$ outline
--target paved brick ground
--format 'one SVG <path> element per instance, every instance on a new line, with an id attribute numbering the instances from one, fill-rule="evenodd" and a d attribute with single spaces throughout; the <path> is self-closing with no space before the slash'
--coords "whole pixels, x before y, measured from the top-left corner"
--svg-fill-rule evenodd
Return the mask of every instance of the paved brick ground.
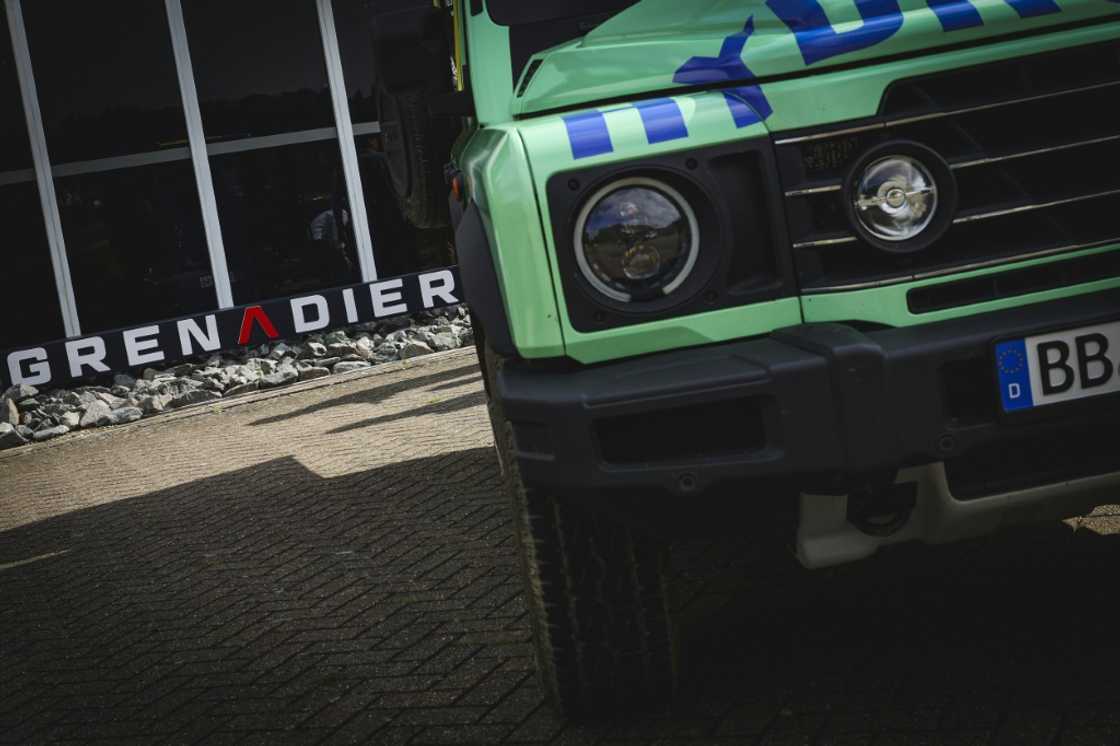
<path id="1" fill-rule="evenodd" d="M 1120 517 L 1107 509 L 1090 519 L 1023 530 L 953 548 L 902 548 L 867 563 L 811 576 L 779 557 L 765 583 L 748 569 L 758 565 L 741 539 L 682 545 L 674 551 L 675 584 L 684 600 L 684 692 L 674 714 L 576 726 L 559 722 L 543 704 L 532 674 L 528 631 L 477 371 L 467 355 L 452 355 L 397 370 L 145 422 L 0 455 L 0 741 L 399 743 L 1103 744 L 1120 742 L 1120 657 L 1116 584 Z"/>

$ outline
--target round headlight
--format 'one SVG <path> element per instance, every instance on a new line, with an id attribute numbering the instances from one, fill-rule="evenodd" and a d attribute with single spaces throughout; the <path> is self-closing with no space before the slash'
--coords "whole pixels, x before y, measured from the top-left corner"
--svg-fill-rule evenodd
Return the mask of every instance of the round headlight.
<path id="1" fill-rule="evenodd" d="M 645 177 L 631 177 L 610 183 L 589 197 L 577 219 L 574 240 L 577 264 L 585 280 L 596 290 L 608 298 L 624 303 L 655 299 L 671 294 L 687 280 L 695 267 L 699 252 L 699 231 L 696 216 L 688 202 L 678 191 L 661 181 Z"/>
<path id="2" fill-rule="evenodd" d="M 856 229 L 868 243 L 890 253 L 910 253 L 927 247 L 939 238 L 951 224 L 956 202 L 956 185 L 951 171 L 937 153 L 916 143 L 898 142 L 886 144 L 869 152 L 856 164 L 847 181 L 847 196 L 850 214 Z"/>

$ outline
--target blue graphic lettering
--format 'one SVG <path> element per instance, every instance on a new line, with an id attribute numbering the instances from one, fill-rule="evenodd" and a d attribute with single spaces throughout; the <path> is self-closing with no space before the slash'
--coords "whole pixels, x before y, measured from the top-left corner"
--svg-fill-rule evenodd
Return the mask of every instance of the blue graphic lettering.
<path id="1" fill-rule="evenodd" d="M 688 137 L 688 131 L 679 105 L 671 99 L 665 99 L 638 102 L 633 105 L 639 110 L 649 144 L 653 144 Z"/>
<path id="2" fill-rule="evenodd" d="M 592 111 L 564 116 L 563 120 L 565 124 L 574 160 L 613 152 L 613 147 L 603 113 L 596 111 Z"/>
<path id="3" fill-rule="evenodd" d="M 936 15 L 944 31 L 953 31 L 983 25 L 983 21 L 979 13 L 969 0 L 926 0 L 927 4 Z"/>
<path id="4" fill-rule="evenodd" d="M 833 28 L 818 0 L 767 0 L 767 5 L 786 25 L 794 33 L 806 65 L 873 46 L 893 36 L 902 27 L 903 17 L 897 0 L 854 0 L 863 22 L 859 28 L 837 33 Z"/>
<path id="5" fill-rule="evenodd" d="M 1009 412 L 1034 407 L 1025 340 L 1015 340 L 999 343 L 996 347 L 996 363 L 1002 404 L 1004 411 Z"/>
<path id="6" fill-rule="evenodd" d="M 1022 19 L 1031 18 L 1060 12 L 1060 7 L 1052 0 L 1005 0 L 1018 14 Z"/>
<path id="7" fill-rule="evenodd" d="M 738 87 L 724 91 L 723 94 L 728 105 L 737 128 L 742 128 L 765 120 L 772 114 L 773 110 L 762 91 L 760 86 L 752 85 Z"/>
<path id="8" fill-rule="evenodd" d="M 725 38 L 717 57 L 694 56 L 684 63 L 676 72 L 673 79 L 676 83 L 687 85 L 700 85 L 750 81 L 756 78 L 742 60 L 742 53 L 754 30 L 753 17 L 748 18 L 742 31 Z M 723 92 L 736 127 L 741 128 L 767 119 L 774 112 L 760 86 L 756 85 L 745 85 Z"/>

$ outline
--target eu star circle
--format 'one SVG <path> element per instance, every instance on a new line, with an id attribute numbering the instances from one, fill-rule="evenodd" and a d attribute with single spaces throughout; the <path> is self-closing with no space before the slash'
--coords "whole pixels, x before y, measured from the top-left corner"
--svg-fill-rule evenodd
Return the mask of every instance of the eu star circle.
<path id="1" fill-rule="evenodd" d="M 1001 372 L 1008 375 L 1013 375 L 1022 371 L 1026 365 L 1026 361 L 1025 356 L 1021 350 L 1014 348 L 1006 348 L 999 353 L 998 358 L 998 362 Z"/>

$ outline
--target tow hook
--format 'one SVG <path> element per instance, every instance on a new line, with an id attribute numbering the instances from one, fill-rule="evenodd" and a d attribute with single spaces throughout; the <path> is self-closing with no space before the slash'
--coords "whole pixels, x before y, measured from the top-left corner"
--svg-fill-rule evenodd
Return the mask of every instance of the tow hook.
<path id="1" fill-rule="evenodd" d="M 847 520 L 855 527 L 867 535 L 877 537 L 886 537 L 895 533 L 906 525 L 917 504 L 918 486 L 915 482 L 884 485 L 869 485 L 849 492 L 847 511 Z"/>

